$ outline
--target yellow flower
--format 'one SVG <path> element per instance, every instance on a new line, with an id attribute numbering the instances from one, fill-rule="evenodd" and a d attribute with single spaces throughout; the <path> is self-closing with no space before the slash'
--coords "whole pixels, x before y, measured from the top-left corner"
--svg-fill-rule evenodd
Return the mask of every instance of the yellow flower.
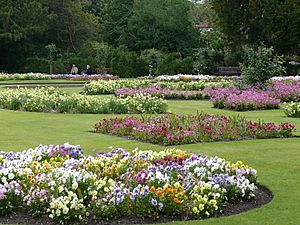
<path id="1" fill-rule="evenodd" d="M 174 185 L 174 187 L 178 189 L 180 186 L 181 186 L 179 182 L 176 182 Z"/>
<path id="2" fill-rule="evenodd" d="M 192 213 L 198 214 L 199 211 L 197 207 L 193 207 L 192 211 L 194 212 Z"/>
<path id="3" fill-rule="evenodd" d="M 203 211 L 204 209 L 204 205 L 203 204 L 199 204 L 199 206 L 198 207 L 200 211 Z"/>

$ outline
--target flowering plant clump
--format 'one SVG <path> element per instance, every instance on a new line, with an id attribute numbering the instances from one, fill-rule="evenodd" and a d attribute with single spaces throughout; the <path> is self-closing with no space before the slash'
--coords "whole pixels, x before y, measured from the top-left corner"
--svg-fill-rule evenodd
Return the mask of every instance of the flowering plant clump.
<path id="1" fill-rule="evenodd" d="M 281 100 L 281 102 L 289 102 L 294 101 L 299 102 L 300 100 L 300 81 L 278 81 L 274 82 L 271 82 L 268 86 L 266 92 L 268 92 L 269 96 L 276 98 Z"/>
<path id="2" fill-rule="evenodd" d="M 203 93 L 210 96 L 210 100 L 216 108 L 221 108 L 230 109 L 238 111 L 258 110 L 265 109 L 275 109 L 279 108 L 280 100 L 276 98 L 272 97 L 266 92 L 252 89 L 248 90 L 240 90 L 234 86 L 230 88 L 218 88 L 214 90 L 210 88 L 203 90 Z"/>
<path id="3" fill-rule="evenodd" d="M 284 103 L 282 107 L 282 110 L 283 108 L 285 114 L 289 117 L 295 117 L 300 118 L 300 103 L 290 102 L 292 103 Z"/>
<path id="4" fill-rule="evenodd" d="M 10 89 L 0 92 L 0 108 L 38 112 L 81 113 L 100 113 L 104 114 L 111 113 L 161 113 L 166 111 L 167 105 L 163 99 L 147 94 L 137 94 L 123 98 L 112 97 L 107 99 L 104 99 L 98 96 L 89 96 L 77 94 L 68 95 L 53 88 L 42 88 L 28 89 Z"/>
<path id="5" fill-rule="evenodd" d="M 167 145 L 177 145 L 201 142 L 228 141 L 248 139 L 265 138 L 292 137 L 295 126 L 286 122 L 279 125 L 272 123 L 252 122 L 240 117 L 229 118 L 225 116 L 219 115 L 199 114 L 201 115 L 184 115 L 186 116 L 166 114 L 161 116 L 145 118 L 134 117 L 116 118 L 104 119 L 95 125 L 95 131 L 100 133 L 120 136 L 131 137 L 139 140 L 156 144 Z"/>
<path id="6" fill-rule="evenodd" d="M 151 83 L 149 81 L 145 80 L 99 80 L 97 81 L 93 81 L 89 84 L 85 84 L 84 89 L 85 93 L 91 95 L 109 94 L 113 94 L 116 90 L 123 88 L 133 88 L 133 89 L 149 87 Z"/>
<path id="7" fill-rule="evenodd" d="M 52 78 L 49 75 L 40 73 L 31 73 L 17 74 L 0 73 L 0 81 L 15 80 L 48 80 Z"/>
<path id="8" fill-rule="evenodd" d="M 241 78 L 238 76 L 220 76 L 202 75 L 196 75 L 182 74 L 179 74 L 175 75 L 161 75 L 155 78 L 155 80 L 162 81 L 189 81 L 187 82 L 194 81 L 222 81 L 235 80 Z"/>
<path id="9" fill-rule="evenodd" d="M 70 80 L 81 81 L 102 80 L 116 80 L 120 77 L 116 76 L 107 74 L 102 75 L 98 74 L 94 74 L 92 75 L 72 75 L 64 76 L 65 79 Z"/>
<path id="10" fill-rule="evenodd" d="M 37 216 L 47 215 L 58 223 L 67 225 L 84 223 L 91 214 L 94 218 L 105 219 L 132 216 L 157 218 L 161 215 L 167 215 L 174 216 L 183 214 L 195 218 L 207 218 L 222 210 L 228 203 L 249 199 L 255 196 L 257 175 L 256 170 L 244 164 L 240 160 L 236 163 L 231 163 L 219 157 L 210 157 L 198 155 L 175 149 L 169 149 L 159 152 L 133 150 L 131 154 L 120 147 L 107 153 L 99 153 L 94 156 L 84 156 L 80 146 L 75 146 L 67 143 L 61 146 L 55 145 L 45 146 L 41 145 L 36 148 L 15 153 L 9 152 L 0 152 L 0 173 L 3 178 L 0 181 L 0 206 L 9 206 L 9 200 L 12 192 L 21 201 L 14 201 L 14 208 L 24 207 L 31 214 Z M 11 213 L 8 207 L 3 209 L 0 214 Z"/>
<path id="11" fill-rule="evenodd" d="M 279 76 L 270 78 L 270 81 L 300 81 L 300 76 L 298 75 L 294 76 L 290 76 L 282 77 Z"/>
<path id="12" fill-rule="evenodd" d="M 145 94 L 149 94 L 153 96 L 157 96 L 166 99 L 206 99 L 209 97 L 200 91 L 181 91 L 177 90 L 161 89 L 159 85 L 156 86 L 148 87 L 149 88 L 138 89 L 134 89 L 124 88 L 120 89 L 115 92 L 115 95 L 121 97 L 125 97 L 137 94 L 138 93 Z"/>
<path id="13" fill-rule="evenodd" d="M 234 82 L 225 80 L 226 81 L 218 81 L 214 82 L 210 81 L 205 81 L 199 80 L 201 81 L 194 81 L 186 82 L 182 81 L 174 82 L 169 82 L 163 81 L 156 83 L 163 89 L 175 90 L 188 91 L 197 91 L 202 90 L 206 88 L 214 88 L 212 89 L 219 88 L 228 87 L 233 85 L 233 83 Z"/>

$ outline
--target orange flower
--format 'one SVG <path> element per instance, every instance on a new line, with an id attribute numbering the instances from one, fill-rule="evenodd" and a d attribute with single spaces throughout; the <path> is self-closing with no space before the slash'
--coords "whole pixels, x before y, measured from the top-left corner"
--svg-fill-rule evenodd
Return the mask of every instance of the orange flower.
<path id="1" fill-rule="evenodd" d="M 163 192 L 161 191 L 157 191 L 156 194 L 157 196 L 161 197 L 163 194 Z"/>
<path id="2" fill-rule="evenodd" d="M 157 191 L 163 191 L 163 189 L 161 188 L 157 188 Z"/>
<path id="3" fill-rule="evenodd" d="M 170 199 L 173 199 L 174 197 L 173 193 L 172 195 L 171 193 L 169 196 Z"/>
<path id="4" fill-rule="evenodd" d="M 178 198 L 174 198 L 174 202 L 177 204 L 182 204 L 182 200 L 181 202 Z"/>
<path id="5" fill-rule="evenodd" d="M 184 192 L 183 194 L 182 192 L 178 194 L 178 197 L 183 197 L 184 196 Z"/>
<path id="6" fill-rule="evenodd" d="M 154 186 L 153 185 L 150 189 L 150 192 L 155 192 L 155 190 L 156 190 Z"/>

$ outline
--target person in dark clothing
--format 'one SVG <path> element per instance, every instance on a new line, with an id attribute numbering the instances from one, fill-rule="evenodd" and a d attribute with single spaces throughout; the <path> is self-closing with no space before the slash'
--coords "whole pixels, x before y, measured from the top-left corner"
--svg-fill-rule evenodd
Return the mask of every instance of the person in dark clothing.
<path id="1" fill-rule="evenodd" d="M 91 65 L 87 65 L 86 72 L 87 75 L 92 75 L 92 70 L 90 66 Z"/>

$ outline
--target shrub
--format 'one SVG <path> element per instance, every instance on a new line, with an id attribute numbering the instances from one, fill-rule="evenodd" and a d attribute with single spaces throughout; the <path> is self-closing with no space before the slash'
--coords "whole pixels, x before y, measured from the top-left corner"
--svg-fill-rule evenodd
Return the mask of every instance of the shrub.
<path id="1" fill-rule="evenodd" d="M 281 100 L 283 102 L 287 102 L 296 101 L 296 102 L 300 101 L 300 81 L 286 80 L 288 81 L 280 81 L 272 82 L 268 85 L 267 90 L 268 91 L 270 96 Z"/>
<path id="2" fill-rule="evenodd" d="M 245 90 L 240 90 L 234 87 L 229 88 L 218 88 L 214 90 L 210 88 L 203 90 L 203 93 L 210 96 L 210 101 L 213 103 L 214 107 L 222 109 L 222 108 L 235 110 L 238 111 L 259 110 L 264 109 L 274 109 L 279 108 L 280 100 L 276 98 L 269 96 L 268 92 L 261 91 L 250 88 Z"/>
<path id="3" fill-rule="evenodd" d="M 194 115 L 187 115 L 183 116 L 179 115 L 171 115 L 169 114 L 156 117 L 143 118 L 133 117 L 118 118 L 104 119 L 95 125 L 95 131 L 100 133 L 121 136 L 127 136 L 135 138 L 135 139 L 155 144 L 168 145 L 177 145 L 201 142 L 227 141 L 248 139 L 265 138 L 290 137 L 294 130 L 295 126 L 287 123 L 283 123 L 278 126 L 272 123 L 258 123 L 252 122 L 240 117 L 229 118 L 221 115 L 210 115 L 206 114 Z"/>
<path id="4" fill-rule="evenodd" d="M 281 75 L 285 70 L 283 66 L 282 57 L 275 55 L 273 48 L 260 47 L 257 49 L 247 48 L 245 52 L 245 59 L 241 65 L 242 75 L 243 80 L 247 84 L 265 83 L 269 79 L 274 76 Z"/>
<path id="5" fill-rule="evenodd" d="M 290 102 L 292 103 L 284 103 L 282 107 L 284 111 L 285 114 L 289 117 L 295 117 L 300 118 L 300 103 Z"/>
<path id="6" fill-rule="evenodd" d="M 145 61 L 141 59 L 139 55 L 135 52 L 128 51 L 122 47 L 117 47 L 119 48 L 114 49 L 112 55 L 112 59 L 111 63 L 112 73 L 117 75 L 120 77 L 135 77 L 148 75 L 148 65 Z"/>

